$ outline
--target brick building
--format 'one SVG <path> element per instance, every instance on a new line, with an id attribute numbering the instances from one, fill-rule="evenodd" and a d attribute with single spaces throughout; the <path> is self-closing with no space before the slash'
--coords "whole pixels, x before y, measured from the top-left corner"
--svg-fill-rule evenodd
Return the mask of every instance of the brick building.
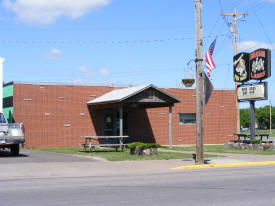
<path id="1" fill-rule="evenodd" d="M 26 130 L 25 136 L 26 140 L 26 146 L 31 147 L 76 147 L 82 141 L 79 137 L 92 134 L 99 135 L 108 135 L 105 129 L 105 116 L 106 112 L 113 115 L 112 123 L 113 127 L 111 133 L 117 134 L 116 127 L 118 112 L 112 108 L 98 108 L 94 109 L 87 103 L 115 89 L 114 87 L 100 86 L 53 85 L 49 84 L 32 84 L 12 82 L 4 85 L 3 100 L 3 110 L 10 121 L 23 122 Z M 135 106 L 126 108 L 123 113 L 124 121 L 124 133 L 130 136 L 130 141 L 156 142 L 165 145 L 169 144 L 169 107 L 144 108 Z M 230 90 L 214 90 L 204 112 L 204 143 L 209 144 L 221 144 L 227 142 L 232 139 L 232 135 L 236 130 L 235 97 L 234 91 Z M 180 103 L 175 103 L 172 109 L 172 140 L 174 145 L 181 144 L 195 144 L 196 136 L 195 113 L 196 108 L 195 103 L 195 90 L 189 89 L 160 89 L 165 93 L 180 100 Z"/>

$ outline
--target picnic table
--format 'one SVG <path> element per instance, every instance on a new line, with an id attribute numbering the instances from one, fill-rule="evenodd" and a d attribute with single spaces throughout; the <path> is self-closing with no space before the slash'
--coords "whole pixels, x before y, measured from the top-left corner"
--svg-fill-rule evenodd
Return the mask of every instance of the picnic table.
<path id="1" fill-rule="evenodd" d="M 87 147 L 91 153 L 92 148 L 93 148 L 97 146 L 104 147 L 113 147 L 117 150 L 119 148 L 123 151 L 125 146 L 128 145 L 123 143 L 123 139 L 128 138 L 130 137 L 128 136 L 96 136 L 90 135 L 92 136 L 80 136 L 80 137 L 85 139 L 85 143 L 80 145 L 84 146 L 83 147 L 85 152 L 87 151 Z M 114 140 L 114 142 L 109 142 L 111 143 L 106 142 L 104 143 L 100 143 L 100 140 Z M 94 142 L 97 141 L 98 143 Z"/>
<path id="2" fill-rule="evenodd" d="M 233 134 L 235 135 L 239 138 L 238 139 L 237 141 L 234 142 L 243 142 L 244 143 L 250 141 L 250 138 L 251 136 L 247 134 L 237 133 L 238 134 Z"/>
<path id="3" fill-rule="evenodd" d="M 258 134 L 258 137 L 259 135 L 262 142 L 264 136 L 265 138 L 266 136 L 266 142 L 269 142 L 269 134 Z"/>

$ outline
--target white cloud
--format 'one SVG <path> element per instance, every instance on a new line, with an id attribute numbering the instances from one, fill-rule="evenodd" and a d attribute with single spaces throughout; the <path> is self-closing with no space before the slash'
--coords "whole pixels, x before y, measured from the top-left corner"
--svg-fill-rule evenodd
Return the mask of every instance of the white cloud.
<path id="1" fill-rule="evenodd" d="M 101 69 L 100 71 L 101 75 L 105 76 L 109 76 L 110 74 L 110 72 L 106 69 Z"/>
<path id="2" fill-rule="evenodd" d="M 273 50 L 275 49 L 275 45 L 274 44 L 272 45 L 261 42 L 251 41 L 243 41 L 245 42 L 238 43 L 238 51 L 250 51 L 260 48 L 265 48 Z"/>
<path id="3" fill-rule="evenodd" d="M 35 25 L 44 24 L 51 24 L 55 22 L 59 17 L 63 16 L 67 16 L 72 19 L 78 18 L 96 9 L 101 7 L 106 6 L 111 3 L 112 0 L 17 0 L 13 1 L 9 0 L 3 0 L 2 4 L 5 8 L 10 10 L 14 12 L 17 16 L 17 20 L 23 23 L 28 24 L 37 24 Z"/>
<path id="4" fill-rule="evenodd" d="M 142 70 L 138 68 L 135 68 L 131 70 L 131 72 L 138 73 L 138 72 L 142 72 Z"/>
<path id="5" fill-rule="evenodd" d="M 82 73 L 85 77 L 89 77 L 94 76 L 96 75 L 92 72 L 92 70 L 84 66 L 80 66 L 78 69 L 78 71 Z"/>
<path id="6" fill-rule="evenodd" d="M 57 60 L 62 53 L 61 51 L 55 48 L 53 48 L 50 52 L 40 55 L 40 58 L 51 60 Z"/>

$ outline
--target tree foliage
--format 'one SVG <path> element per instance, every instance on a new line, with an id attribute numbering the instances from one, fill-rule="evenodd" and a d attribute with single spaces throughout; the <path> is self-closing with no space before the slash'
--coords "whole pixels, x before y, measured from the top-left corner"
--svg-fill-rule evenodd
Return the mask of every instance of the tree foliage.
<path id="1" fill-rule="evenodd" d="M 250 125 L 250 110 L 248 109 L 240 109 L 240 126 L 244 128 L 248 128 Z"/>
<path id="2" fill-rule="evenodd" d="M 258 125 L 260 129 L 269 129 L 270 125 L 270 107 L 268 106 L 264 106 L 266 107 L 256 108 L 255 111 L 255 118 Z M 250 109 L 240 109 L 240 123 L 241 127 L 246 128 L 250 127 Z M 272 107 L 272 113 L 271 111 L 272 121 L 272 128 L 275 128 L 275 107 Z"/>

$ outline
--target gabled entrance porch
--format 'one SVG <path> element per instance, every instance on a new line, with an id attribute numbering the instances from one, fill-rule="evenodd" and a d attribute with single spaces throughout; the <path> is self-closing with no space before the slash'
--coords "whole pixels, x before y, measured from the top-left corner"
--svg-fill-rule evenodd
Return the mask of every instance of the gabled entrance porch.
<path id="1" fill-rule="evenodd" d="M 114 135 L 117 136 L 130 135 L 129 141 L 132 141 L 131 136 L 135 136 L 136 134 L 131 131 L 131 128 L 136 127 L 135 122 L 135 118 L 142 118 L 138 121 L 143 121 L 145 127 L 150 128 L 148 117 L 146 113 L 146 108 L 169 107 L 169 144 L 172 145 L 172 108 L 174 104 L 180 102 L 180 100 L 173 96 L 158 88 L 153 85 L 147 85 L 145 86 L 131 87 L 120 89 L 116 89 L 97 98 L 87 103 L 94 126 L 97 124 L 96 135 L 101 135 L 110 136 Z"/>

